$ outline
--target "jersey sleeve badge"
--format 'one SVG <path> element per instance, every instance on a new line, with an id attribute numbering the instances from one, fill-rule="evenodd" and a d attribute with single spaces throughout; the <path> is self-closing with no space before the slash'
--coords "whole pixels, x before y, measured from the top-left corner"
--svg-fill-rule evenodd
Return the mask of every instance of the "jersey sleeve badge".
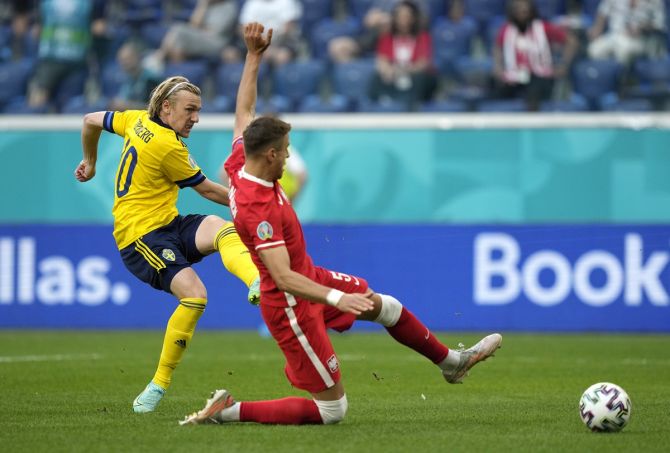
<path id="1" fill-rule="evenodd" d="M 273 234 L 273 229 L 269 222 L 265 221 L 261 221 L 257 227 L 257 236 L 262 240 L 268 240 L 272 238 Z"/>

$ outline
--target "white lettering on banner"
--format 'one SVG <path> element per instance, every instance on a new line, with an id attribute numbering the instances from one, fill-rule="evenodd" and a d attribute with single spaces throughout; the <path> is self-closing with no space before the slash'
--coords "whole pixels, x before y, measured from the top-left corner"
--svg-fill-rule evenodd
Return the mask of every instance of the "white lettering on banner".
<path id="1" fill-rule="evenodd" d="M 64 256 L 49 256 L 37 261 L 37 246 L 35 238 L 23 237 L 17 240 L 10 237 L 0 237 L 0 305 L 8 305 L 16 302 L 21 305 L 29 305 L 37 302 L 47 305 L 71 305 L 77 303 L 88 306 L 97 306 L 109 301 L 117 305 L 125 305 L 131 298 L 130 288 L 124 283 L 120 282 L 112 284 L 107 275 L 111 268 L 110 260 L 99 256 L 89 256 L 76 263 Z"/>
<path id="2" fill-rule="evenodd" d="M 515 238 L 508 234 L 496 232 L 476 235 L 474 242 L 474 302 L 480 305 L 504 305 L 516 301 L 523 292 L 532 303 L 545 307 L 549 307 L 565 301 L 573 290 L 578 299 L 588 306 L 601 307 L 611 304 L 623 295 L 623 302 L 629 306 L 640 306 L 645 293 L 650 304 L 657 306 L 670 306 L 670 298 L 661 280 L 661 275 L 670 260 L 670 253 L 663 251 L 653 251 L 645 263 L 643 239 L 639 234 L 629 233 L 624 236 L 623 263 L 613 253 L 603 250 L 591 250 L 578 257 L 573 266 L 563 254 L 554 250 L 540 250 L 531 254 L 521 263 L 521 247 Z M 605 277 L 603 285 L 593 286 L 590 276 L 596 271 L 602 271 Z M 541 272 L 551 272 L 555 278 L 551 284 L 543 286 L 540 281 Z"/>
<path id="3" fill-rule="evenodd" d="M 514 238 L 509 235 L 501 233 L 486 233 L 477 235 L 475 240 L 474 275 L 475 279 L 474 290 L 474 299 L 476 303 L 484 305 L 500 305 L 509 303 L 518 297 L 521 287 L 519 274 L 516 270 L 516 266 L 520 258 L 520 249 Z M 503 282 L 502 286 L 492 287 L 492 280 L 493 276 L 498 276 Z M 499 259 L 493 259 L 492 255 L 493 251 L 497 251 L 501 254 Z"/>
<path id="4" fill-rule="evenodd" d="M 626 238 L 625 252 L 626 256 L 625 264 L 627 276 L 625 290 L 625 299 L 629 305 L 640 305 L 642 301 L 642 293 L 645 289 L 651 303 L 658 306 L 667 306 L 670 302 L 668 295 L 660 281 L 660 274 L 668 263 L 669 258 L 668 253 L 657 251 L 651 254 L 646 264 L 642 263 L 643 257 L 643 244 L 642 239 L 639 235 L 633 234 L 628 234 Z"/>
<path id="5" fill-rule="evenodd" d="M 14 268 L 12 263 L 14 262 L 14 252 L 13 241 L 9 238 L 0 238 L 0 305 L 11 303 L 13 296 Z"/>

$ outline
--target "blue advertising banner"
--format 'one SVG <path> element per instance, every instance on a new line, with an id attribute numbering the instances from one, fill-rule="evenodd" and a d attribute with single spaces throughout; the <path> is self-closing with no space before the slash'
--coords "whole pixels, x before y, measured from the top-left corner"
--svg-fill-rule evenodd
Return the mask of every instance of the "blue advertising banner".
<path id="1" fill-rule="evenodd" d="M 662 225 L 572 226 L 557 225 L 527 226 L 470 225 L 374 226 L 308 226 L 305 230 L 309 251 L 315 262 L 330 269 L 361 276 L 377 291 L 394 295 L 435 330 L 602 331 L 670 332 L 670 227 Z M 176 303 L 171 296 L 157 291 L 135 279 L 122 264 L 108 226 L 50 226 L 0 225 L 0 328 L 163 328 Z M 209 304 L 199 327 L 222 329 L 256 329 L 262 322 L 258 309 L 247 303 L 245 285 L 226 272 L 217 256 L 209 257 L 195 267 L 208 289 Z"/>

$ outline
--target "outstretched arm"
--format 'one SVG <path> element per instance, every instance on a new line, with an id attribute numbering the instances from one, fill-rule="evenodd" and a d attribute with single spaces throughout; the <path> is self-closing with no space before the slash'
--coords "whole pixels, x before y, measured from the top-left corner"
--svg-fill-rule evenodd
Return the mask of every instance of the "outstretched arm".
<path id="1" fill-rule="evenodd" d="M 263 53 L 271 43 L 273 29 L 268 29 L 267 36 L 263 36 L 264 28 L 262 24 L 254 22 L 246 25 L 244 29 L 244 39 L 247 49 L 247 53 L 244 67 L 237 95 L 234 130 L 234 137 L 239 137 L 253 119 L 255 115 L 255 109 L 257 94 L 257 81 L 259 68 Z"/>
<path id="2" fill-rule="evenodd" d="M 83 154 L 83 159 L 76 168 L 74 174 L 76 179 L 81 182 L 85 182 L 91 179 L 95 176 L 95 169 L 97 158 L 97 150 L 99 138 L 103 128 L 103 121 L 106 112 L 103 111 L 86 114 L 84 118 L 84 123 L 81 134 Z"/>

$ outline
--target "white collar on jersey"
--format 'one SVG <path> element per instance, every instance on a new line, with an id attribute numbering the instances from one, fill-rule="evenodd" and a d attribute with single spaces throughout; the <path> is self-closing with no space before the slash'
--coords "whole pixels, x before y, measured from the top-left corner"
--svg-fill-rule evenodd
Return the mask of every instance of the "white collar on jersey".
<path id="1" fill-rule="evenodd" d="M 244 167 L 239 171 L 238 175 L 241 177 L 270 188 L 274 187 L 274 184 L 272 182 L 261 179 L 246 172 Z"/>

